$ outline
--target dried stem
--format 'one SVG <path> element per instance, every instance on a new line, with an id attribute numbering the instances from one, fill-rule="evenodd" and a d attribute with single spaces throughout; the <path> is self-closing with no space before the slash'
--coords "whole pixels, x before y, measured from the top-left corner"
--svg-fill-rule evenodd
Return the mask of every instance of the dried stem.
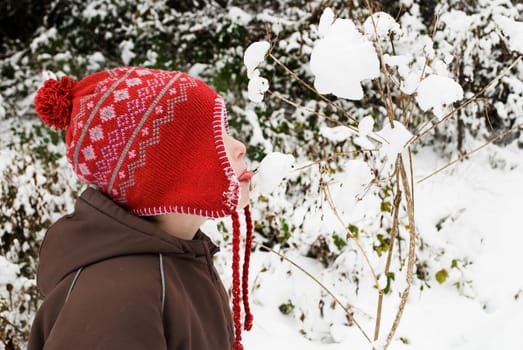
<path id="1" fill-rule="evenodd" d="M 405 123 L 409 123 L 407 122 L 412 118 L 412 114 L 414 109 L 414 103 L 412 102 L 413 96 L 413 94 L 409 94 L 411 95 L 408 95 L 408 104 L 406 108 L 410 107 L 410 110 L 408 110 L 406 117 Z M 426 53 L 425 56 L 425 60 L 420 77 L 420 81 L 423 80 L 425 73 L 427 67 L 428 67 L 429 62 L 429 58 Z M 433 29 L 431 35 L 431 40 L 434 41 L 434 36 L 436 31 L 437 25 L 439 18 L 439 14 L 436 14 L 436 15 L 433 20 Z M 421 131 L 424 127 L 424 126 L 420 129 Z"/>
<path id="2" fill-rule="evenodd" d="M 471 155 L 477 152 L 493 142 L 498 139 L 503 137 L 509 133 L 519 128 L 523 128 L 523 123 L 521 123 L 491 138 L 485 143 L 481 145 L 469 152 L 465 154 L 458 156 L 458 158 L 441 167 L 430 174 L 417 181 L 418 184 L 421 183 L 435 175 L 441 172 L 460 161 L 467 158 Z"/>
<path id="3" fill-rule="evenodd" d="M 444 116 L 443 118 L 426 130 L 422 131 L 425 126 L 436 118 L 435 116 L 430 119 L 427 123 L 423 124 L 422 128 L 408 141 L 408 144 L 411 144 L 419 139 L 455 114 L 457 112 L 465 107 L 469 104 L 474 101 L 499 80 L 519 62 L 523 56 L 523 55 L 518 55 L 518 57 L 507 67 L 503 70 L 493 79 L 488 83 L 478 92 L 470 98 L 464 101 L 457 107 L 453 110 Z"/>
<path id="4" fill-rule="evenodd" d="M 373 276 L 376 285 L 378 289 L 380 288 L 378 279 L 375 271 L 371 264 L 367 254 L 366 253 L 360 243 L 348 229 L 348 227 L 343 221 L 339 213 L 335 204 L 332 199 L 328 185 L 325 184 L 321 185 L 326 198 L 329 205 L 333 211 L 336 217 L 346 232 L 346 236 L 354 240 L 358 248 L 363 255 L 370 270 Z"/>
<path id="5" fill-rule="evenodd" d="M 400 187 L 399 162 L 399 158 L 397 158 L 396 163 L 395 169 L 396 179 L 396 184 L 397 188 L 393 203 L 393 221 L 391 233 L 390 242 L 387 258 L 385 269 L 384 273 L 387 278 L 390 270 L 390 266 L 392 258 L 394 243 L 399 228 L 398 223 L 398 216 L 400 209 L 401 199 L 402 193 Z M 379 338 L 380 326 L 382 311 L 383 297 L 384 293 L 384 289 L 379 289 L 379 293 L 376 320 L 374 338 L 375 342 Z"/>
<path id="6" fill-rule="evenodd" d="M 274 56 L 269 52 L 269 57 L 271 58 L 295 79 L 299 82 L 304 86 L 330 105 L 349 119 L 357 123 L 357 119 L 354 117 L 344 109 L 333 102 L 320 93 L 313 87 L 301 79 L 300 77 Z"/>
<path id="7" fill-rule="evenodd" d="M 329 294 L 333 299 L 345 312 L 350 321 L 354 323 L 362 333 L 369 343 L 373 343 L 372 342 L 369 337 L 359 324 L 354 318 L 354 317 L 350 312 L 350 308 L 356 308 L 349 304 L 347 308 L 340 300 L 339 300 L 333 292 L 328 289 L 325 285 L 309 272 L 298 264 L 283 254 L 261 243 L 254 240 L 253 243 L 277 255 L 281 258 L 285 260 L 297 268 L 304 273 L 322 288 L 325 292 Z"/>
<path id="8" fill-rule="evenodd" d="M 407 284 L 402 294 L 399 307 L 395 319 L 387 337 L 386 343 L 383 350 L 386 350 L 390 344 L 400 322 L 408 297 L 412 283 L 414 267 L 416 235 L 415 231 L 414 206 L 414 201 L 410 191 L 409 184 L 403 161 L 400 154 L 398 156 L 399 160 L 399 168 L 400 176 L 405 196 L 407 206 L 409 235 L 409 248 L 406 280 Z"/>
<path id="9" fill-rule="evenodd" d="M 394 113 L 391 90 L 390 85 L 390 78 L 391 74 L 390 74 L 384 61 L 383 50 L 380 44 L 375 21 L 374 20 L 374 14 L 371 6 L 368 0 L 365 0 L 368 9 L 371 15 L 370 17 L 371 19 L 375 35 L 376 35 L 376 46 L 378 50 L 380 61 L 381 66 L 385 77 L 386 91 L 386 99 L 383 95 L 383 92 L 380 83 L 379 86 L 383 100 L 387 109 L 390 123 L 391 127 L 394 127 L 393 120 L 394 122 Z"/>
<path id="10" fill-rule="evenodd" d="M 322 162 L 326 162 L 343 156 L 348 156 L 352 154 L 355 154 L 365 152 L 370 152 L 379 150 L 377 149 L 358 149 L 360 150 L 355 150 L 351 152 L 338 152 L 324 159 L 321 159 L 302 166 L 292 170 L 295 171 L 300 171 L 319 164 Z"/>
<path id="11" fill-rule="evenodd" d="M 18 333 L 22 335 L 27 335 L 27 332 L 25 331 L 23 331 L 13 323 L 6 317 L 4 316 L 0 316 L 1 321 L 2 320 L 9 325 Z"/>
<path id="12" fill-rule="evenodd" d="M 280 94 L 280 93 L 272 91 L 269 90 L 269 93 L 273 96 L 289 104 L 298 109 L 300 109 L 319 116 L 334 123 L 339 125 L 340 126 L 344 126 L 348 128 L 356 133 L 358 133 L 358 129 L 351 125 L 348 125 L 327 115 L 320 112 L 318 112 L 310 108 L 299 105 L 296 103 Z"/>

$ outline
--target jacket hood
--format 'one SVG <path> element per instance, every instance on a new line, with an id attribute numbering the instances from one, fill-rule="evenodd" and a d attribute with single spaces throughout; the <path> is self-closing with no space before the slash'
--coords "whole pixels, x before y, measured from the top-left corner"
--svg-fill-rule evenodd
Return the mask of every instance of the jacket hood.
<path id="1" fill-rule="evenodd" d="M 37 277 L 37 284 L 40 291 L 44 296 L 48 295 L 57 284 L 70 273 L 81 267 L 122 255 L 157 253 L 182 255 L 186 258 L 195 258 L 206 255 L 214 255 L 219 249 L 204 233 L 198 231 L 193 240 L 183 240 L 170 235 L 145 219 L 133 215 L 121 207 L 100 191 L 89 187 L 77 199 L 74 212 L 61 218 L 48 230 L 40 249 Z"/>

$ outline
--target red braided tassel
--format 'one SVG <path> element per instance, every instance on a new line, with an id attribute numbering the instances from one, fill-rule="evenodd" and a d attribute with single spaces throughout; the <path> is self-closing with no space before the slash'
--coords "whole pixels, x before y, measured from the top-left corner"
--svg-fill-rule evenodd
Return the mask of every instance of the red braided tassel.
<path id="1" fill-rule="evenodd" d="M 244 258 L 242 274 L 242 295 L 245 314 L 244 329 L 248 331 L 251 330 L 253 322 L 253 316 L 250 309 L 249 300 L 248 280 L 249 274 L 250 257 L 252 248 L 253 228 L 252 218 L 251 215 L 250 208 L 248 205 L 244 208 L 244 212 L 246 223 L 247 228 L 246 239 L 246 244 L 244 254 Z"/>
<path id="2" fill-rule="evenodd" d="M 241 343 L 241 333 L 242 331 L 241 326 L 240 285 L 240 257 L 239 253 L 240 247 L 240 225 L 238 212 L 234 211 L 232 214 L 233 230 L 232 246 L 233 254 L 232 268 L 233 272 L 232 291 L 233 313 L 235 336 L 235 340 L 233 346 L 233 350 L 243 350 L 243 346 Z"/>

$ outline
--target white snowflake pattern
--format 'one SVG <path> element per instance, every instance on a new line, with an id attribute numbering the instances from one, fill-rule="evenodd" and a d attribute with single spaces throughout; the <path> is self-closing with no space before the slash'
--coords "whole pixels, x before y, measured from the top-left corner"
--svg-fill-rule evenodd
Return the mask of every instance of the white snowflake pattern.
<path id="1" fill-rule="evenodd" d="M 92 142 L 94 142 L 102 140 L 104 137 L 103 129 L 99 126 L 95 126 L 97 127 L 93 127 L 90 131 L 90 138 Z"/>
<path id="2" fill-rule="evenodd" d="M 133 79 L 128 79 L 126 82 L 128 87 L 134 87 L 132 86 L 140 85 L 142 83 L 141 79 L 137 78 L 131 78 Z"/>
<path id="3" fill-rule="evenodd" d="M 142 135 L 142 136 L 146 136 L 149 135 L 149 128 L 147 127 L 145 128 L 141 131 Z"/>
<path id="4" fill-rule="evenodd" d="M 91 174 L 90 170 L 89 169 L 85 163 L 81 163 L 80 165 L 79 163 L 79 168 L 81 173 L 83 174 L 81 175 L 87 175 Z"/>
<path id="5" fill-rule="evenodd" d="M 101 109 L 100 113 L 102 122 L 106 122 L 114 118 L 115 117 L 115 113 L 114 109 L 112 105 L 111 105 Z"/>
<path id="6" fill-rule="evenodd" d="M 114 101 L 117 102 L 128 99 L 129 97 L 128 89 L 124 88 L 125 89 L 116 90 L 114 93 Z"/>
<path id="7" fill-rule="evenodd" d="M 91 160 L 95 158 L 95 153 L 93 147 L 90 145 L 83 149 L 83 153 L 86 160 Z"/>
<path id="8" fill-rule="evenodd" d="M 152 73 L 149 70 L 145 69 L 140 69 L 142 70 L 137 70 L 136 73 L 140 76 L 148 75 Z"/>
<path id="9" fill-rule="evenodd" d="M 136 151 L 134 150 L 130 150 L 128 154 L 128 155 L 130 159 L 134 159 L 136 156 Z"/>

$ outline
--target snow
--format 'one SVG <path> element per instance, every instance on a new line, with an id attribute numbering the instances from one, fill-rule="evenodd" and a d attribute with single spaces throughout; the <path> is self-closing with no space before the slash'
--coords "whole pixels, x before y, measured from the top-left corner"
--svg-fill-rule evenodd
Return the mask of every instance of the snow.
<path id="1" fill-rule="evenodd" d="M 388 14 L 384 12 L 377 12 L 372 15 L 374 16 L 369 16 L 365 21 L 363 25 L 364 31 L 366 35 L 370 38 L 376 38 L 376 36 L 380 38 L 384 38 L 393 33 L 397 34 L 401 34 L 400 25 L 395 21 L 393 17 Z"/>
<path id="2" fill-rule="evenodd" d="M 363 99 L 362 81 L 375 78 L 379 75 L 379 62 L 373 44 L 369 41 L 356 29 L 355 25 L 351 20 L 339 18 L 329 25 L 332 15 L 327 8 L 320 19 L 320 33 L 324 36 L 315 42 L 310 60 L 310 68 L 315 77 L 314 86 L 321 94 L 331 93 L 339 97 L 355 100 Z"/>
<path id="3" fill-rule="evenodd" d="M 5 118 L 6 114 L 6 111 L 4 106 L 5 102 L 4 98 L 3 97 L 1 93 L 0 95 L 0 120 Z"/>
<path id="4" fill-rule="evenodd" d="M 504 35 L 508 37 L 509 48 L 522 54 L 523 54 L 523 22 L 514 20 L 501 15 L 495 15 L 494 20 L 498 25 L 501 29 Z"/>
<path id="5" fill-rule="evenodd" d="M 132 50 L 134 49 L 134 43 L 129 40 L 125 40 L 120 43 L 119 47 L 121 51 L 121 56 L 122 62 L 127 66 L 136 55 Z"/>
<path id="6" fill-rule="evenodd" d="M 271 193 L 277 185 L 281 183 L 282 179 L 288 176 L 294 166 L 295 160 L 293 156 L 279 152 L 273 152 L 266 155 L 259 165 L 256 173 L 252 180 L 253 192 L 253 196 L 260 195 L 266 195 Z"/>
<path id="7" fill-rule="evenodd" d="M 247 74 L 249 79 L 259 64 L 264 61 L 266 55 L 270 47 L 270 43 L 266 41 L 260 41 L 252 43 L 245 51 L 244 56 L 244 64 L 247 69 Z"/>
<path id="8" fill-rule="evenodd" d="M 394 126 L 393 128 L 388 121 L 385 121 L 384 125 L 382 129 L 376 133 L 379 137 L 379 141 L 383 142 L 379 150 L 382 155 L 388 159 L 395 159 L 397 154 L 402 152 L 413 135 L 400 121 L 394 120 L 393 124 Z"/>
<path id="9" fill-rule="evenodd" d="M 415 277 L 402 321 L 389 349 L 458 350 L 522 349 L 523 293 L 521 254 L 523 239 L 520 219 L 523 171 L 523 158 L 516 144 L 503 148 L 493 145 L 421 183 L 415 182 L 454 159 L 453 150 L 443 156 L 430 148 L 442 147 L 442 138 L 454 138 L 455 129 L 441 130 L 440 138 L 427 139 L 429 146 L 413 145 L 415 215 L 417 235 L 417 263 L 426 265 L 426 283 Z M 292 229 L 286 246 L 274 242 L 274 247 L 306 269 L 334 293 L 344 306 L 349 306 L 367 334 L 374 334 L 377 294 L 373 278 L 354 240 L 345 239 L 349 225 L 358 228 L 358 242 L 369 255 L 382 287 L 388 282 L 383 272 L 385 257 L 378 258 L 373 249 L 381 244 L 378 234 L 387 237 L 391 216 L 381 205 L 392 200 L 386 171 L 398 153 L 403 153 L 413 134 L 396 120 L 393 128 L 374 101 L 379 97 L 374 87 L 362 104 L 340 101 L 359 121 L 357 131 L 341 126 L 330 128 L 320 123 L 321 144 L 331 140 L 334 152 L 348 152 L 349 156 L 298 170 L 292 164 L 310 164 L 316 154 L 304 160 L 305 147 L 315 147 L 314 132 L 306 127 L 307 114 L 302 111 L 290 115 L 288 110 L 272 111 L 272 104 L 231 106 L 233 112 L 246 118 L 241 130 L 251 145 L 260 145 L 267 154 L 252 182 L 253 216 L 255 224 L 271 230 L 281 230 L 284 221 Z M 399 117 L 404 94 L 413 95 L 422 111 L 413 103 L 411 126 L 429 119 L 431 112 L 441 119 L 456 101 L 463 99 L 463 89 L 452 79 L 458 67 L 468 84 L 489 77 L 476 69 L 484 66 L 492 79 L 507 61 L 497 63 L 494 58 L 505 48 L 521 53 L 522 47 L 521 10 L 504 0 L 480 0 L 480 12 L 468 15 L 442 2 L 435 9 L 440 21 L 434 36 L 421 20 L 420 3 L 403 0 L 399 2 L 410 10 L 399 18 L 400 29 L 392 17 L 380 12 L 374 14 L 385 63 L 390 67 L 396 112 Z M 307 275 L 273 253 L 257 249 L 253 252 L 250 279 L 252 307 L 255 318 L 253 331 L 243 334 L 246 349 L 371 349 L 369 343 L 321 287 Z M 309 32 L 301 30 L 311 14 L 298 8 L 296 20 L 283 19 L 267 10 L 252 15 L 235 6 L 222 11 L 226 26 L 262 22 L 273 24 L 267 29 L 277 38 L 274 52 L 311 58 L 310 66 L 300 66 L 295 73 L 313 81 L 318 92 L 349 99 L 363 99 L 363 85 L 381 74 L 374 46 L 374 28 L 369 19 L 361 26 L 361 12 L 352 20 L 335 17 L 333 10 L 325 8 L 318 25 Z M 0 232 L 1 237 L 16 228 L 16 211 L 24 212 L 28 218 L 38 212 L 42 222 L 56 221 L 63 211 L 72 211 L 73 175 L 65 158 L 58 160 L 60 169 L 51 187 L 60 193 L 44 190 L 48 169 L 33 157 L 40 144 L 27 143 L 23 151 L 11 150 L 7 143 L 20 141 L 10 135 L 11 119 L 0 125 L 4 147 L 0 147 L 0 170 L 15 169 L 9 184 L 19 190 L 11 205 L 3 208 L 5 221 Z M 104 55 L 95 51 L 76 60 L 74 50 L 42 52 L 47 45 L 54 45 L 60 34 L 53 28 L 38 32 L 30 47 L 43 67 L 55 67 L 59 77 L 77 65 L 96 71 L 106 64 Z M 492 104 L 504 125 L 522 124 L 521 107 L 523 62 L 500 80 L 501 94 L 509 96 Z M 245 50 L 245 63 L 249 80 L 247 95 L 254 103 L 261 103 L 270 83 L 259 71 L 271 44 L 263 40 Z M 382 347 L 399 305 L 399 294 L 405 287 L 405 262 L 395 255 L 392 263 L 395 274 L 391 294 L 385 295 L 381 332 L 375 349 Z M 31 79 L 7 82 L 0 96 L 0 118 L 15 116 L 19 126 L 32 102 L 32 96 L 16 101 L 13 83 L 28 91 L 41 76 L 30 73 Z M 21 288 L 25 282 L 13 255 L 0 256 L 0 292 L 5 294 L 7 282 L 15 286 L 13 294 L 25 296 Z M 230 242 L 225 242 L 213 223 L 204 229 L 225 248 L 215 258 L 226 287 L 230 286 Z M 282 134 L 275 138 L 273 130 L 283 118 L 295 118 L 304 128 L 304 148 Z M 486 124 L 476 117 L 480 100 L 459 116 L 467 126 L 463 149 L 470 150 L 482 143 L 469 136 L 469 123 Z M 307 248 L 322 235 L 334 259 L 327 268 L 316 258 L 307 257 Z M 191 62 L 190 74 L 207 76 L 228 62 L 220 56 L 214 64 Z M 88 19 L 111 17 L 103 1 L 93 1 L 80 13 Z M 120 46 L 122 63 L 129 64 L 135 57 L 132 33 Z M 28 74 L 20 63 L 32 57 L 19 52 L 6 59 L 17 75 Z M 403 209 L 399 216 L 402 258 L 408 245 L 407 219 Z M 137 60 L 153 67 L 162 56 L 152 47 Z M 200 16 L 180 32 L 198 31 L 213 23 Z M 307 109 L 323 110 L 322 102 L 299 100 Z M 286 184 L 283 179 L 300 179 L 304 193 L 296 192 L 292 182 Z M 28 242 L 16 240 L 13 252 L 28 249 Z M 449 274 L 442 284 L 433 276 L 443 268 Z M 379 149 L 375 152 L 353 152 L 352 142 L 364 149 Z M 146 16 L 147 5 L 138 5 L 138 17 Z M 293 305 L 287 315 L 278 310 L 281 304 Z M 157 29 L 172 21 L 159 16 Z M 239 56 L 244 48 L 237 45 L 229 51 Z M 271 152 L 282 149 L 297 155 L 297 160 L 287 154 Z M 339 213 L 334 213 L 327 201 L 332 200 Z M 255 240 L 266 239 L 257 228 Z M 106 31 L 105 37 L 109 39 L 119 32 Z M 478 127 L 478 135 L 484 135 L 487 129 Z M 347 245 L 338 248 L 335 237 Z M 41 240 L 45 231 L 33 232 Z M 17 308 L 9 318 L 16 319 Z M 281 91 L 292 98 L 292 91 Z M 264 122 L 257 116 L 266 113 Z M 63 154 L 65 149 L 52 150 Z"/>
<path id="10" fill-rule="evenodd" d="M 88 64 L 87 69 L 91 71 L 98 71 L 102 69 L 103 65 L 105 62 L 105 58 L 101 52 L 96 52 L 86 57 L 88 62 Z"/>
<path id="11" fill-rule="evenodd" d="M 192 67 L 188 70 L 188 74 L 192 76 L 197 78 L 201 78 L 201 74 L 205 72 L 206 69 L 208 69 L 208 65 L 206 64 L 200 63 L 196 63 L 191 66 Z"/>
<path id="12" fill-rule="evenodd" d="M 248 86 L 248 96 L 251 101 L 258 103 L 262 101 L 264 96 L 264 93 L 268 90 L 269 86 L 268 80 L 260 76 L 259 70 L 255 69 L 250 75 Z"/>
<path id="13" fill-rule="evenodd" d="M 49 43 L 50 40 L 55 39 L 56 39 L 58 33 L 57 32 L 56 28 L 53 27 L 48 30 L 42 33 L 31 42 L 30 47 L 32 52 L 36 52 L 36 51 L 40 45 L 44 45 Z"/>
<path id="14" fill-rule="evenodd" d="M 336 173 L 328 183 L 330 192 L 334 203 L 341 214 L 345 216 L 349 221 L 354 222 L 362 220 L 368 207 L 369 203 L 376 204 L 377 197 L 369 198 L 373 195 L 368 196 L 365 202 L 360 201 L 366 194 L 367 189 L 374 176 L 372 170 L 366 162 L 358 159 L 348 160 L 344 165 L 344 171 Z"/>
<path id="15" fill-rule="evenodd" d="M 0 271 L 3 273 L 0 273 L 0 290 L 3 290 L 5 285 L 17 279 L 17 276 L 19 272 L 20 268 L 18 265 L 12 263 L 4 257 L 5 256 L 0 255 Z"/>
<path id="16" fill-rule="evenodd" d="M 246 26 L 252 20 L 252 16 L 238 7 L 232 5 L 229 9 L 228 15 L 229 17 L 233 22 L 243 26 Z"/>
<path id="17" fill-rule="evenodd" d="M 260 76 L 260 72 L 256 67 L 263 61 L 270 47 L 270 43 L 266 41 L 253 42 L 245 51 L 244 56 L 244 64 L 247 69 L 247 75 L 249 79 L 248 88 L 248 97 L 252 102 L 258 103 L 262 101 L 265 93 L 269 89 L 269 84 L 268 80 Z"/>
<path id="18" fill-rule="evenodd" d="M 253 145 L 260 144 L 264 147 L 264 151 L 269 153 L 273 152 L 273 146 L 271 142 L 264 137 L 255 111 L 250 109 L 245 111 L 247 120 L 253 127 L 253 131 L 252 136 L 249 143 Z"/>
<path id="19" fill-rule="evenodd" d="M 449 280 L 441 285 L 436 282 L 421 292 L 419 282 L 414 282 L 403 318 L 389 349 L 460 350 L 522 349 L 523 343 L 518 331 L 523 319 L 523 283 L 519 277 L 523 272 L 520 260 L 523 239 L 520 222 L 520 200 L 522 196 L 523 160 L 518 149 L 514 147 L 503 149 L 492 145 L 485 152 L 476 154 L 466 161 L 416 186 L 416 219 L 420 236 L 435 248 L 444 250 L 443 260 L 434 262 L 450 270 Z M 258 285 L 252 292 L 252 306 L 255 319 L 253 330 L 243 334 L 245 348 L 250 349 L 304 349 L 317 350 L 366 349 L 371 347 L 355 326 L 348 327 L 335 316 L 343 313 L 338 307 L 323 318 L 308 311 L 304 320 L 300 322 L 301 305 L 315 303 L 314 294 L 321 294 L 321 288 L 313 281 L 288 263 L 269 253 L 257 251 L 252 257 L 251 277 Z M 373 334 L 376 295 L 361 288 L 361 292 L 349 302 L 368 312 L 368 319 L 356 311 L 355 316 L 368 334 Z M 414 155 L 415 179 L 419 179 L 447 162 L 428 148 L 422 148 Z M 322 274 L 319 263 L 290 250 L 287 255 L 332 289 L 335 285 L 327 278 L 332 271 Z M 398 305 L 396 295 L 385 295 L 380 342 L 386 337 Z M 332 325 L 326 329 L 330 342 L 310 340 L 307 326 L 308 318 L 317 318 L 309 321 L 317 326 L 329 320 Z M 460 270 L 450 268 L 450 259 L 468 257 L 473 264 Z M 277 308 L 289 300 L 294 304 L 294 312 L 284 316 Z M 471 297 L 453 285 L 458 281 L 470 281 Z M 508 165 L 504 168 L 493 168 L 487 165 L 494 159 Z M 436 230 L 436 223 L 449 216 L 440 230 Z M 345 289 L 351 285 L 351 281 L 345 280 Z M 407 340 L 410 344 L 404 344 L 399 337 Z M 322 219 L 317 216 L 317 227 Z"/>
<path id="20" fill-rule="evenodd" d="M 342 126 L 330 127 L 324 126 L 320 128 L 320 134 L 324 137 L 335 143 L 337 143 L 342 142 L 346 140 L 355 133 L 352 130 L 345 126 L 341 125 Z"/>
<path id="21" fill-rule="evenodd" d="M 331 8 L 326 8 L 323 12 L 320 18 L 320 21 L 318 27 L 318 31 L 320 35 L 324 37 L 327 36 L 330 31 L 330 30 L 335 19 L 335 17 L 334 13 Z"/>
<path id="22" fill-rule="evenodd" d="M 358 137 L 354 139 L 355 143 L 364 149 L 374 149 L 374 143 L 370 141 L 367 136 L 371 135 L 373 129 L 374 123 L 372 116 L 368 116 L 361 119 L 358 125 Z"/>
<path id="23" fill-rule="evenodd" d="M 418 104 L 423 111 L 427 111 L 431 109 L 436 117 L 440 119 L 444 117 L 446 113 L 450 112 L 453 102 L 460 101 L 463 97 L 463 90 L 461 86 L 452 79 L 447 77 L 432 74 L 422 80 L 417 89 L 416 100 Z"/>

